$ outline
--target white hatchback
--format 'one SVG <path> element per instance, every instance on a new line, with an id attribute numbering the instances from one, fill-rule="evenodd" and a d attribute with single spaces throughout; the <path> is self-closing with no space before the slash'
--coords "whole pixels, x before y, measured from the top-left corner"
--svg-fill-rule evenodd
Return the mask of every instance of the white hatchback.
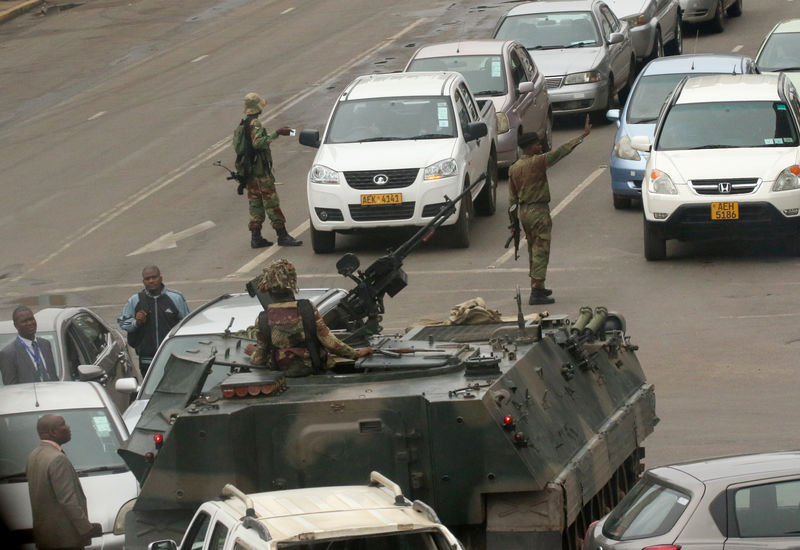
<path id="1" fill-rule="evenodd" d="M 744 238 L 791 238 L 794 242 L 800 234 L 800 155 L 799 136 L 800 102 L 792 82 L 783 74 L 763 75 L 712 75 L 683 80 L 667 100 L 660 114 L 653 143 L 648 136 L 633 137 L 632 146 L 637 150 L 650 152 L 642 185 L 642 198 L 644 214 L 644 254 L 649 261 L 666 258 L 666 241 L 670 239 L 686 240 Z"/>

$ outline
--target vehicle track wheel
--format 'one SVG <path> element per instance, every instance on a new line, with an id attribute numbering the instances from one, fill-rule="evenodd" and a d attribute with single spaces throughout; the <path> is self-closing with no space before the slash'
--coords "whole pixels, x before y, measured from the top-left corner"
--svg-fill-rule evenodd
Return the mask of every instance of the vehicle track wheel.
<path id="1" fill-rule="evenodd" d="M 335 239 L 336 233 L 333 231 L 322 231 L 316 230 L 312 223 L 311 228 L 310 227 L 312 247 L 315 253 L 320 254 L 330 253 L 334 251 L 335 247 Z"/>
<path id="2" fill-rule="evenodd" d="M 622 210 L 627 209 L 631 207 L 631 199 L 632 198 L 616 194 L 613 194 L 613 204 L 614 208 L 618 210 Z"/>
<path id="3" fill-rule="evenodd" d="M 721 33 L 724 29 L 724 14 L 722 0 L 718 0 L 714 17 L 709 23 L 709 26 L 712 31 L 716 33 Z"/>
<path id="4" fill-rule="evenodd" d="M 482 216 L 490 216 L 494 214 L 496 210 L 496 202 L 498 175 L 497 163 L 494 156 L 490 156 L 487 166 L 486 176 L 486 180 L 480 193 L 476 199 L 475 206 L 476 214 Z"/>
<path id="5" fill-rule="evenodd" d="M 739 17 L 742 13 L 742 8 L 743 0 L 738 0 L 728 8 L 727 13 L 728 17 Z"/>
<path id="6" fill-rule="evenodd" d="M 668 55 L 681 55 L 683 52 L 682 45 L 683 47 L 683 36 L 681 19 L 681 15 L 679 12 L 678 16 L 678 20 L 676 25 L 674 37 L 665 50 Z"/>
<path id="7" fill-rule="evenodd" d="M 648 60 L 659 58 L 664 56 L 664 46 L 660 28 L 656 30 L 656 35 L 652 50 L 648 58 Z"/>
<path id="8" fill-rule="evenodd" d="M 468 248 L 470 245 L 470 228 L 472 205 L 471 196 L 468 194 L 462 198 L 458 218 L 455 224 L 447 228 L 450 245 L 454 248 Z"/>
<path id="9" fill-rule="evenodd" d="M 655 261 L 664 260 L 666 257 L 666 240 L 658 235 L 654 227 L 644 219 L 644 254 L 647 261 Z"/>

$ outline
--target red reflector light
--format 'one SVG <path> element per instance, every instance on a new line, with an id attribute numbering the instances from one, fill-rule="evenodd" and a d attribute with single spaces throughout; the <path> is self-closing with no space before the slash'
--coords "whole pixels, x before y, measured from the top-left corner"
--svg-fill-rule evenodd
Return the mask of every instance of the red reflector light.
<path id="1" fill-rule="evenodd" d="M 678 550 L 682 549 L 680 545 L 657 545 L 655 546 L 651 546 L 643 548 L 643 550 Z"/>
<path id="2" fill-rule="evenodd" d="M 239 386 L 234 388 L 234 391 L 237 397 L 244 397 L 248 395 L 248 386 Z"/>
<path id="3" fill-rule="evenodd" d="M 154 442 L 158 444 L 163 443 L 163 434 L 155 434 L 153 437 Z"/>
<path id="4" fill-rule="evenodd" d="M 154 458 L 154 454 L 151 452 L 147 452 L 146 454 L 145 452 L 144 458 L 145 462 L 150 463 L 152 463 Z"/>
<path id="5" fill-rule="evenodd" d="M 223 388 L 222 391 L 223 398 L 227 398 L 226 399 L 234 397 L 235 393 L 233 388 Z"/>
<path id="6" fill-rule="evenodd" d="M 512 416 L 510 415 L 505 415 L 503 418 L 503 422 L 504 426 L 509 427 L 514 425 L 514 420 Z"/>
<path id="7" fill-rule="evenodd" d="M 525 439 L 525 435 L 521 432 L 516 432 L 513 437 L 516 442 L 524 442 L 526 438 Z"/>

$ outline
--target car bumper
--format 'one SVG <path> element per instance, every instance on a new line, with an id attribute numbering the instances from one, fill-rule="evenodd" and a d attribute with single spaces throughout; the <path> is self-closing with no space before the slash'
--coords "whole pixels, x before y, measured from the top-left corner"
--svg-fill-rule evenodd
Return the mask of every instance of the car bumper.
<path id="1" fill-rule="evenodd" d="M 499 134 L 497 138 L 497 163 L 499 167 L 505 168 L 510 166 L 517 160 L 517 133 L 513 127 L 510 130 L 502 134 Z"/>
<path id="2" fill-rule="evenodd" d="M 641 187 L 644 176 L 647 159 L 642 157 L 640 161 L 621 159 L 612 155 L 609 165 L 611 180 L 612 192 L 616 195 L 632 197 L 641 197 Z"/>
<path id="3" fill-rule="evenodd" d="M 309 211 L 314 228 L 323 231 L 344 231 L 381 228 L 419 226 L 427 224 L 438 212 L 445 201 L 445 195 L 452 198 L 461 192 L 461 177 L 455 176 L 435 181 L 421 181 L 421 171 L 413 185 L 399 188 L 377 190 L 354 189 L 346 183 L 332 184 L 316 184 L 309 182 L 308 189 Z M 400 204 L 362 206 L 361 195 L 371 195 L 397 192 L 401 197 Z M 450 225 L 456 222 L 458 215 L 458 210 L 441 225 Z"/>
<path id="4" fill-rule="evenodd" d="M 682 12 L 682 21 L 688 23 L 700 23 L 708 21 L 714 17 L 716 10 L 716 2 L 692 2 L 690 1 Z"/>
<path id="5" fill-rule="evenodd" d="M 649 23 L 635 27 L 630 30 L 630 35 L 633 49 L 637 60 L 648 58 L 653 49 L 657 28 L 655 19 L 651 19 Z"/>
<path id="6" fill-rule="evenodd" d="M 561 85 L 547 89 L 553 114 L 577 114 L 606 109 L 608 104 L 608 88 L 609 80 L 585 84 Z"/>

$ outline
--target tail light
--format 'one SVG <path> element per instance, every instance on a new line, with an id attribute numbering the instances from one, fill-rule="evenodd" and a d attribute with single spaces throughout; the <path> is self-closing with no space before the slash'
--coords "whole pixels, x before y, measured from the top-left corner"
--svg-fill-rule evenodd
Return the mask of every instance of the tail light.
<path id="1" fill-rule="evenodd" d="M 678 545 L 656 545 L 654 546 L 649 546 L 642 549 L 644 550 L 680 550 L 682 546 Z"/>

